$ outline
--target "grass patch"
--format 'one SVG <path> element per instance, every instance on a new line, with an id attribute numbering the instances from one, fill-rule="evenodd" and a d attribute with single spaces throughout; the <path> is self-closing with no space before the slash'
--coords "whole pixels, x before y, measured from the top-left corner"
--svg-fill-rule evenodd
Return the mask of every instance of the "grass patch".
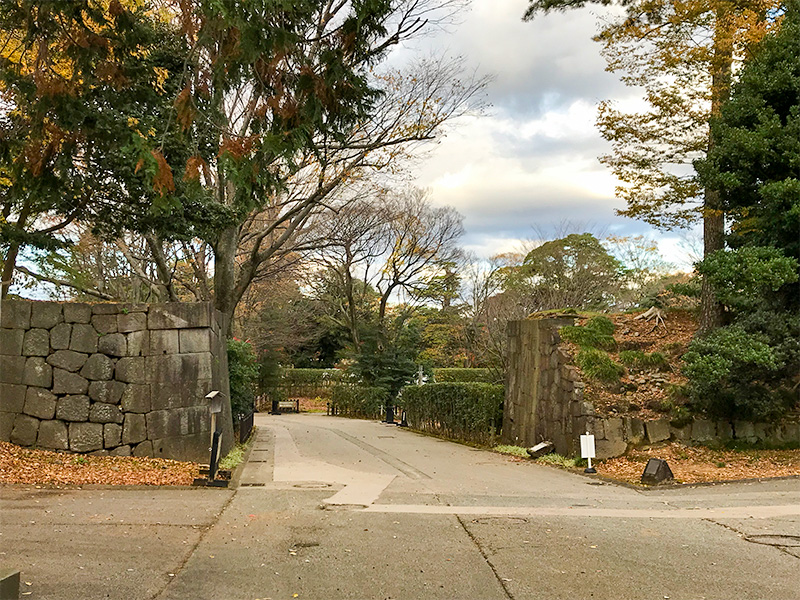
<path id="1" fill-rule="evenodd" d="M 576 457 L 572 458 L 554 453 L 550 453 L 536 459 L 536 462 L 570 469 L 575 468 L 584 467 L 586 464 L 586 460 L 582 458 Z"/>
<path id="2" fill-rule="evenodd" d="M 612 359 L 609 354 L 601 350 L 593 348 L 583 348 L 576 357 L 576 362 L 586 376 L 605 383 L 616 383 L 624 373 L 624 367 Z"/>
<path id="3" fill-rule="evenodd" d="M 219 461 L 219 469 L 232 470 L 234 469 L 243 462 L 246 451 L 249 446 L 255 438 L 255 429 L 254 429 L 248 439 L 244 444 L 237 444 L 230 450 L 228 454 Z"/>
<path id="4" fill-rule="evenodd" d="M 529 458 L 526 448 L 518 446 L 508 445 L 499 445 L 492 448 L 495 452 L 503 454 L 511 455 L 520 457 Z"/>
<path id="5" fill-rule="evenodd" d="M 566 326 L 561 328 L 559 332 L 562 338 L 575 344 L 583 348 L 590 348 L 612 350 L 616 348 L 616 342 L 613 336 L 614 329 L 614 325 L 612 321 L 606 317 L 600 316 L 592 317 L 584 326 Z"/>
<path id="6" fill-rule="evenodd" d="M 630 368 L 642 370 L 647 369 L 664 369 L 668 367 L 668 362 L 665 356 L 661 352 L 646 353 L 639 350 L 624 350 L 619 353 L 620 361 L 626 366 Z"/>

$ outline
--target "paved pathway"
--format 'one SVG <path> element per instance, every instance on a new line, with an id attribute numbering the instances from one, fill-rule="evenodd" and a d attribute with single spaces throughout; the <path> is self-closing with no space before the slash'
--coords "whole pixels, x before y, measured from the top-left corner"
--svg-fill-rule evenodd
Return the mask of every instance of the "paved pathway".
<path id="1" fill-rule="evenodd" d="M 424 436 L 382 423 L 309 415 L 257 416 L 258 435 L 237 490 L 40 490 L 13 486 L 0 489 L 0 558 L 22 570 L 29 598 L 210 599 L 399 599 L 434 598 L 491 600 L 554 599 L 753 599 L 800 600 L 800 480 L 788 480 L 642 492 Z"/>

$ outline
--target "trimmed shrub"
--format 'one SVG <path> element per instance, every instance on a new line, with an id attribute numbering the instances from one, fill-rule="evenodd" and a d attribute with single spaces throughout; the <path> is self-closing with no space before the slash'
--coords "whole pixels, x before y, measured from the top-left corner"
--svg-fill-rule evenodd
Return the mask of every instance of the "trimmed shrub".
<path id="1" fill-rule="evenodd" d="M 328 398 L 333 385 L 342 380 L 343 376 L 343 371 L 335 369 L 289 368 L 281 368 L 277 377 L 264 392 L 269 396 L 284 398 L 313 398 L 317 397 Z"/>
<path id="2" fill-rule="evenodd" d="M 331 406 L 335 415 L 358 418 L 380 418 L 382 409 L 386 402 L 388 394 L 386 389 L 379 387 L 370 387 L 342 384 L 335 384 L 330 389 Z"/>
<path id="3" fill-rule="evenodd" d="M 435 383 L 447 383 L 451 382 L 464 383 L 496 383 L 496 379 L 488 368 L 433 368 L 433 374 Z"/>
<path id="4" fill-rule="evenodd" d="M 476 442 L 490 445 L 499 433 L 502 425 L 502 415 L 504 395 L 504 386 L 484 383 L 463 383 L 449 382 L 404 387 L 401 396 L 401 403 L 406 412 L 408 423 L 412 428 L 459 440 Z"/>

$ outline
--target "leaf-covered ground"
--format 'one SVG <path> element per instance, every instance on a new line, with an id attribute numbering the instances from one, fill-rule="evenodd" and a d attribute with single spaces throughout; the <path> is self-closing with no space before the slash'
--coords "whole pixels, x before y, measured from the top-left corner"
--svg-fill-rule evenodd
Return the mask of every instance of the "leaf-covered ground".
<path id="1" fill-rule="evenodd" d="M 4 442 L 0 442 L 0 483 L 17 483 L 51 485 L 82 485 L 89 484 L 175 486 L 191 485 L 194 478 L 199 477 L 199 465 L 194 463 L 148 458 L 80 455 L 25 448 Z"/>
<path id="2" fill-rule="evenodd" d="M 626 456 L 600 461 L 595 465 L 599 474 L 630 483 L 639 483 L 647 461 L 651 458 L 658 458 L 666 460 L 678 483 L 693 483 L 794 476 L 800 476 L 800 450 L 720 450 L 703 447 L 690 447 L 675 442 L 632 450 Z"/>

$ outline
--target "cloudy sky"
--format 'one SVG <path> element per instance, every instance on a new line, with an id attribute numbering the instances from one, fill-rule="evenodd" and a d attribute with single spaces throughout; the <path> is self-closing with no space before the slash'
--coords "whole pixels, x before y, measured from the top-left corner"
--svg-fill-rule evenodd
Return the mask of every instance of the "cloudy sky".
<path id="1" fill-rule="evenodd" d="M 455 26 L 400 52 L 440 52 L 464 57 L 469 65 L 494 78 L 487 88 L 487 99 L 491 106 L 483 117 L 460 119 L 416 167 L 417 185 L 431 189 L 434 202 L 455 207 L 465 216 L 465 246 L 483 257 L 521 247 L 520 241 L 538 238 L 537 232 L 552 232 L 565 222 L 582 225 L 592 232 L 620 235 L 643 234 L 657 238 L 663 256 L 683 268 L 688 262 L 680 235 L 658 233 L 642 222 L 616 216 L 613 210 L 625 204 L 614 197 L 615 178 L 596 158 L 610 150 L 594 126 L 597 104 L 604 99 L 630 100 L 636 93 L 621 84 L 616 75 L 606 72 L 599 45 L 591 40 L 606 9 L 596 7 L 543 16 L 526 23 L 521 18 L 528 3 L 524 0 L 473 0 L 470 8 Z"/>

